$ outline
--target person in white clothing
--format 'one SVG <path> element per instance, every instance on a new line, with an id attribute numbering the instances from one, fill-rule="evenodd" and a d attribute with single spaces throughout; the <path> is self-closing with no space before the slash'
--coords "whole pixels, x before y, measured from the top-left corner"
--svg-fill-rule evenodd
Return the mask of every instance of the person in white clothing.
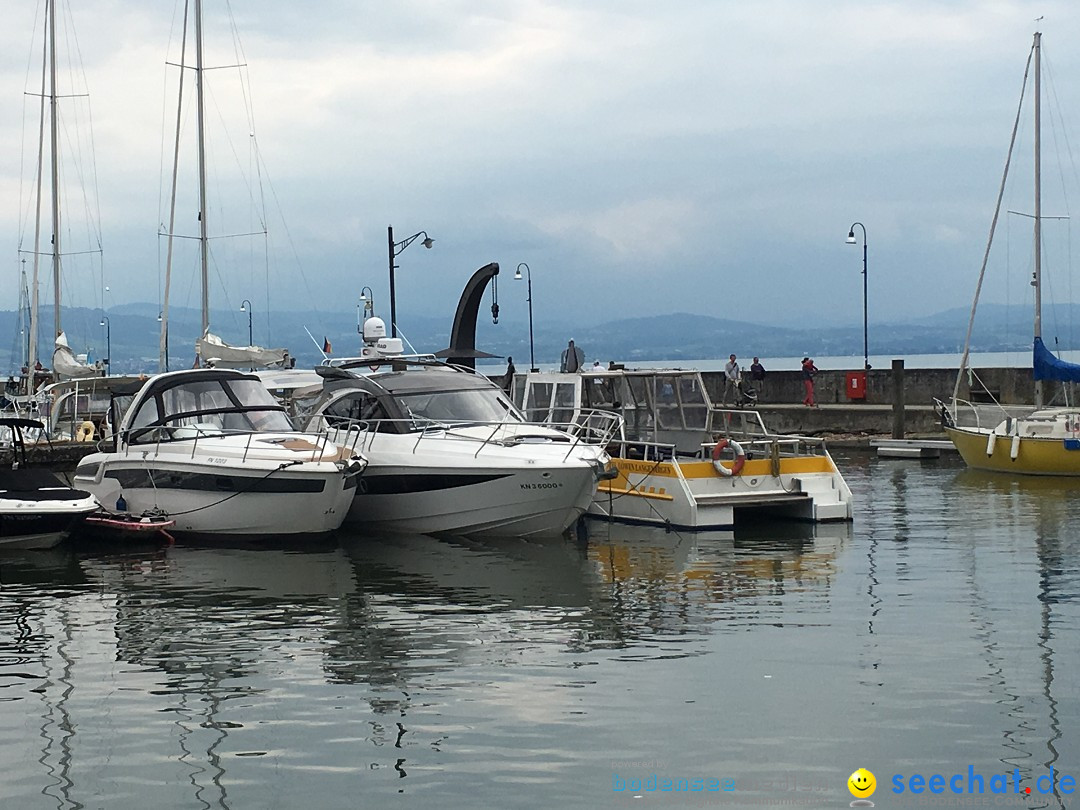
<path id="1" fill-rule="evenodd" d="M 738 386 L 741 374 L 741 371 L 735 354 L 731 354 L 729 361 L 724 367 L 725 377 L 724 389 L 721 404 L 726 407 L 728 402 L 728 397 L 730 393 L 734 393 L 736 403 L 738 400 Z"/>

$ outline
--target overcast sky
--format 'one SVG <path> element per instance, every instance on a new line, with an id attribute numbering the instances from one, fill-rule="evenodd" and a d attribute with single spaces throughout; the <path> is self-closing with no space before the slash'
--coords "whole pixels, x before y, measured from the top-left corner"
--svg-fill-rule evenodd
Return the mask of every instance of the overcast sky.
<path id="1" fill-rule="evenodd" d="M 430 252 L 416 242 L 397 259 L 398 321 L 405 327 L 410 314 L 451 316 L 464 283 L 477 267 L 498 260 L 503 323 L 527 329 L 526 284 L 510 280 L 519 261 L 532 270 L 535 318 L 570 321 L 680 312 L 710 313 L 767 323 L 862 322 L 861 247 L 844 244 L 853 221 L 866 224 L 870 323 L 969 306 L 983 252 L 1033 31 L 1043 30 L 1048 87 L 1066 122 L 1045 121 L 1046 149 L 1068 150 L 1071 112 L 1080 109 L 1080 9 L 1075 2 L 769 2 L 602 0 L 471 0 L 295 3 L 278 0 L 205 0 L 206 65 L 248 65 L 207 72 L 211 236 L 261 230 L 251 203 L 265 204 L 269 240 L 215 239 L 211 304 L 234 309 L 250 298 L 256 309 L 353 310 L 363 285 L 373 287 L 379 312 L 388 318 L 387 225 L 399 240 L 423 229 L 436 241 Z M 65 250 L 85 250 L 100 238 L 101 266 L 65 272 L 65 303 L 113 306 L 160 301 L 175 117 L 179 29 L 183 5 L 89 0 L 60 4 L 60 60 L 77 46 L 81 76 L 63 70 L 61 92 L 90 95 L 62 101 L 62 140 L 90 144 L 64 165 L 66 185 L 88 176 L 90 189 L 65 192 Z M 18 247 L 32 246 L 37 101 L 24 94 L 40 84 L 40 20 L 44 6 L 27 0 L 7 7 L 0 40 L 0 239 L 10 257 L 0 308 L 17 307 Z M 197 232 L 191 111 L 185 115 L 176 233 Z M 200 305 L 190 239 L 177 249 L 172 305 Z M 1023 279 L 1029 224 L 1012 215 L 1002 225 L 1010 243 L 1009 273 Z M 1023 178 L 1016 209 L 1030 211 L 1030 179 Z M 1064 213 L 1063 202 L 1047 200 L 1045 214 Z M 990 297 L 1020 303 L 1019 295 L 991 290 Z M 1056 301 L 1067 300 L 1072 285 L 1060 285 Z"/>

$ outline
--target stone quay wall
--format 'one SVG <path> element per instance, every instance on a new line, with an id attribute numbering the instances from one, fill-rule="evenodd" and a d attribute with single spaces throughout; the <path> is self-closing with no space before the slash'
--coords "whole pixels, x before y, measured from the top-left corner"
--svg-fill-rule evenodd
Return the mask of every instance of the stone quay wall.
<path id="1" fill-rule="evenodd" d="M 866 398 L 862 400 L 850 400 L 846 394 L 847 374 L 858 369 L 822 370 L 815 376 L 815 392 L 817 403 L 824 405 L 844 404 L 855 406 L 863 404 L 888 405 L 894 401 L 894 373 L 892 367 L 870 369 L 867 373 Z M 907 405 L 931 405 L 935 398 L 945 402 L 951 400 L 957 374 L 957 369 L 918 369 L 904 367 L 904 398 Z M 981 380 L 996 400 L 1004 404 L 1032 404 L 1034 382 L 1031 369 L 1007 368 L 974 369 L 977 380 Z M 761 404 L 801 404 L 805 393 L 801 370 L 767 372 Z M 715 403 L 721 403 L 724 381 L 723 371 L 702 373 L 707 390 Z M 959 390 L 959 398 L 976 401 L 991 401 L 985 390 L 976 381 L 973 399 L 966 374 Z M 1048 403 L 1059 390 L 1059 383 L 1047 382 L 1045 386 L 1045 398 Z"/>

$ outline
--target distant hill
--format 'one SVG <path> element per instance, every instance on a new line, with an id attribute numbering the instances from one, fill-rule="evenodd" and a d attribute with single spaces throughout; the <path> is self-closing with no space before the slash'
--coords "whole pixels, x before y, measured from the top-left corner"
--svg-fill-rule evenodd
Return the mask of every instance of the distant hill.
<path id="1" fill-rule="evenodd" d="M 679 360 L 722 358 L 733 352 L 741 356 L 862 355 L 862 325 L 835 325 L 821 322 L 809 314 L 805 323 L 769 323 L 769 312 L 750 308 L 742 319 L 732 319 L 682 313 L 605 320 L 587 324 L 536 322 L 534 328 L 536 363 L 555 363 L 571 337 L 591 361 Z M 356 355 L 360 345 L 355 313 L 291 311 L 271 313 L 268 339 L 267 318 L 256 316 L 252 324 L 256 344 L 288 348 L 301 366 L 311 367 L 321 360 L 322 340 L 329 340 L 336 356 Z M 869 324 L 870 354 L 928 354 L 961 352 L 969 313 L 959 308 L 908 321 Z M 109 310 L 112 368 L 116 373 L 157 370 L 159 325 L 157 305 L 128 303 Z M 1030 346 L 1031 314 L 1024 306 L 981 305 L 973 340 L 973 351 L 1017 351 Z M 477 327 L 477 348 L 503 357 L 512 355 L 519 370 L 529 365 L 528 324 L 493 324 L 483 309 Z M 95 360 L 105 357 L 109 348 L 99 309 L 70 308 L 61 313 L 70 344 L 78 352 L 90 351 Z M 169 337 L 170 368 L 191 366 L 201 317 L 197 310 L 180 308 L 171 311 Z M 453 314 L 444 319 L 408 318 L 404 335 L 418 351 L 434 352 L 448 346 Z M 0 371 L 16 372 L 25 351 L 25 333 L 20 334 L 18 313 L 0 310 Z M 1080 305 L 1046 307 L 1043 331 L 1049 345 L 1063 349 L 1080 348 L 1080 325 L 1075 335 L 1060 333 L 1058 324 L 1080 323 Z M 213 331 L 231 344 L 247 344 L 247 315 L 233 311 L 212 312 Z M 42 325 L 41 359 L 47 366 L 51 359 L 51 307 Z"/>

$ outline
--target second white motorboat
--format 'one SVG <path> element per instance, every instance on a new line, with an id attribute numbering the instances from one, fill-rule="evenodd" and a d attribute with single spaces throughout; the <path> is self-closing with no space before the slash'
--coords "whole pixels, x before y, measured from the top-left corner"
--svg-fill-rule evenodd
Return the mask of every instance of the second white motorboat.
<path id="1" fill-rule="evenodd" d="M 558 535 L 571 526 L 588 507 L 610 459 L 602 446 L 618 427 L 618 417 L 611 417 L 606 436 L 591 436 L 592 445 L 567 430 L 530 424 L 500 389 L 483 376 L 433 360 L 386 358 L 358 363 L 355 369 L 320 367 L 325 389 L 306 425 L 306 430 L 328 434 L 332 442 L 361 448 L 370 465 L 359 482 L 349 521 L 389 531 L 486 537 L 532 537 Z M 371 365 L 384 369 L 371 374 Z"/>
<path id="2" fill-rule="evenodd" d="M 160 374 L 144 383 L 121 418 L 114 414 L 114 423 L 119 425 L 111 450 L 88 455 L 77 465 L 75 485 L 92 493 L 109 513 L 163 516 L 176 521 L 172 532 L 182 535 L 253 540 L 329 534 L 341 525 L 355 496 L 357 476 L 367 464 L 362 455 L 335 445 L 324 436 L 299 433 L 257 377 L 229 369 L 196 369 Z"/>

